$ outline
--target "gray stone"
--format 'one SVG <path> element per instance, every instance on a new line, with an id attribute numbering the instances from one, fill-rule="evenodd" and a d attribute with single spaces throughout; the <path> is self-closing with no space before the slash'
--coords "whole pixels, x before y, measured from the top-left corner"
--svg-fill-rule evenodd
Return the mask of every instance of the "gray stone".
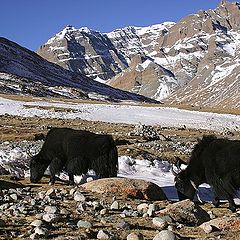
<path id="1" fill-rule="evenodd" d="M 40 227 L 43 223 L 43 221 L 36 219 L 38 220 L 34 220 L 30 225 L 36 227 Z"/>
<path id="2" fill-rule="evenodd" d="M 58 211 L 57 207 L 53 206 L 46 206 L 44 210 L 46 213 L 53 214 L 57 213 Z"/>
<path id="3" fill-rule="evenodd" d="M 59 216 L 55 214 L 47 213 L 48 214 L 44 214 L 42 218 L 43 218 L 44 221 L 51 223 L 57 221 L 59 218 Z"/>
<path id="4" fill-rule="evenodd" d="M 148 209 L 147 212 L 148 216 L 150 216 L 150 217 L 154 215 L 154 213 L 157 209 L 156 205 L 154 204 L 150 204 Z"/>
<path id="5" fill-rule="evenodd" d="M 78 191 L 74 193 L 74 200 L 80 202 L 84 202 L 86 199 L 84 195 Z"/>
<path id="6" fill-rule="evenodd" d="M 117 201 L 115 201 L 111 204 L 110 209 L 113 210 L 119 210 L 119 202 Z"/>
<path id="7" fill-rule="evenodd" d="M 108 213 L 108 210 L 105 208 L 101 210 L 100 213 L 102 215 L 104 215 Z"/>
<path id="8" fill-rule="evenodd" d="M 47 232 L 45 232 L 47 231 L 39 227 L 36 227 L 35 229 L 35 233 L 39 235 L 46 235 Z"/>
<path id="9" fill-rule="evenodd" d="M 199 225 L 202 223 L 210 220 L 210 217 L 207 212 L 190 200 L 188 199 L 176 203 L 170 204 L 164 209 L 160 211 L 161 216 L 162 215 L 167 215 L 171 217 L 174 221 L 181 223 L 192 225 Z"/>
<path id="10" fill-rule="evenodd" d="M 161 230 L 167 227 L 168 224 L 166 220 L 160 217 L 154 217 L 152 221 L 155 226 L 158 227 L 159 230 Z"/>
<path id="11" fill-rule="evenodd" d="M 16 193 L 14 193 L 10 195 L 10 198 L 15 201 L 19 198 L 18 197 Z"/>
<path id="12" fill-rule="evenodd" d="M 174 233 L 168 230 L 162 230 L 161 232 L 156 235 L 153 239 L 154 240 L 176 240 L 176 237 Z"/>
<path id="13" fill-rule="evenodd" d="M 77 223 L 77 227 L 80 228 L 91 228 L 92 226 L 92 224 L 91 223 L 87 221 L 79 220 Z"/>
<path id="14" fill-rule="evenodd" d="M 104 230 L 100 230 L 97 235 L 97 239 L 110 239 L 111 237 L 111 235 L 108 231 Z"/>
<path id="15" fill-rule="evenodd" d="M 144 238 L 142 234 L 140 233 L 131 233 L 127 236 L 127 240 L 144 240 Z"/>
<path id="16" fill-rule="evenodd" d="M 139 204 L 137 207 L 137 209 L 139 212 L 143 212 L 146 213 L 148 209 L 148 207 L 149 207 L 147 203 L 141 203 L 143 204 Z"/>

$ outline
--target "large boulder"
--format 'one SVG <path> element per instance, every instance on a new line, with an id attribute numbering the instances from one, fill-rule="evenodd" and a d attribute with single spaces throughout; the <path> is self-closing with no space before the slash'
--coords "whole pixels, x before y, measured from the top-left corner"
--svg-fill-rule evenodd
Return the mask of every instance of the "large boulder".
<path id="1" fill-rule="evenodd" d="M 229 231 L 240 231 L 240 218 L 235 216 L 232 216 L 228 217 L 224 216 L 224 217 L 217 218 L 204 223 L 199 226 L 201 228 L 207 233 L 214 231 L 214 229 Z"/>
<path id="2" fill-rule="evenodd" d="M 87 190 L 99 193 L 110 193 L 119 194 L 128 197 L 143 199 L 150 200 L 167 200 L 167 198 L 165 194 L 160 187 L 153 183 L 145 181 L 146 180 L 129 179 L 123 178 L 106 178 L 102 179 L 96 180 L 83 184 L 82 187 Z"/>
<path id="3" fill-rule="evenodd" d="M 160 211 L 160 215 L 167 215 L 171 217 L 174 221 L 192 226 L 198 225 L 202 224 L 202 223 L 210 220 L 210 217 L 208 213 L 189 199 L 172 204 L 169 204 L 166 208 Z"/>

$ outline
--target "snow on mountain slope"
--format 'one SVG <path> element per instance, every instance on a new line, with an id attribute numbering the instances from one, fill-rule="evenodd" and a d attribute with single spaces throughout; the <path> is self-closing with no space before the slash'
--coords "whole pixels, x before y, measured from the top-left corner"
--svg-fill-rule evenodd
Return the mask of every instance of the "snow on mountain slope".
<path id="1" fill-rule="evenodd" d="M 125 59 L 115 48 L 109 39 L 106 35 L 96 31 L 89 29 L 85 27 L 83 28 L 77 29 L 71 26 L 67 26 L 60 32 L 50 39 L 43 45 L 38 49 L 37 53 L 41 56 L 52 62 L 56 63 L 61 66 L 71 71 L 84 74 L 93 78 L 99 77 L 103 79 L 107 79 L 113 77 L 123 69 L 127 67 L 127 63 Z"/>
<path id="2" fill-rule="evenodd" d="M 78 67 L 78 71 L 87 73 L 92 78 L 111 79 L 110 84 L 119 88 L 134 92 L 140 92 L 146 96 L 160 100 L 170 97 L 168 103 L 179 104 L 202 105 L 212 107 L 220 107 L 227 106 L 235 109 L 238 105 L 238 90 L 231 90 L 233 85 L 238 88 L 239 75 L 235 74 L 238 70 L 239 46 L 240 24 L 240 7 L 239 3 L 233 2 L 221 1 L 219 5 L 214 10 L 201 11 L 185 17 L 176 23 L 167 22 L 146 27 L 129 27 L 118 29 L 106 34 L 96 33 L 89 29 L 69 30 L 67 35 L 65 29 L 60 35 L 62 41 L 58 40 L 57 35 L 40 48 L 37 52 L 43 56 L 47 55 L 47 59 L 56 63 L 70 69 L 72 59 L 68 61 L 70 55 L 77 58 L 81 52 L 89 52 L 90 48 L 93 53 L 78 59 L 73 60 L 75 65 L 80 64 L 80 62 L 89 63 L 84 65 L 84 70 Z M 148 68 L 149 82 L 142 78 L 142 72 L 137 73 L 135 68 L 130 67 L 136 55 L 153 62 L 160 67 Z M 108 57 L 111 61 L 106 63 L 105 58 L 110 50 L 115 54 L 114 62 L 112 57 Z M 77 42 L 77 46 L 82 46 L 79 54 L 78 48 L 66 49 L 66 44 L 73 45 Z M 207 87 L 209 94 L 204 97 L 209 99 L 201 101 L 201 97 L 206 90 Z M 231 69 L 232 74 L 221 73 L 223 68 Z M 93 58 L 97 55 L 93 52 L 98 52 L 98 64 Z M 139 82 L 139 78 L 141 81 L 140 87 L 131 83 Z M 225 89 L 223 100 L 219 100 L 223 96 L 222 89 Z M 100 61 L 100 66 L 105 66 L 104 69 L 97 67 Z M 86 35 L 86 39 L 76 37 Z M 216 87 L 214 91 L 212 89 L 213 82 Z M 162 74 L 164 68 L 168 74 Z M 99 47 L 104 50 L 102 54 L 99 50 Z M 232 98 L 228 103 L 227 97 Z M 90 41 L 93 37 L 96 41 Z M 56 46 L 60 50 L 55 50 Z M 93 67 L 94 71 L 90 72 Z M 96 44 L 98 41 L 100 45 Z M 219 75 L 222 76 L 220 80 Z"/>
<path id="3" fill-rule="evenodd" d="M 4 38 L 0 38 L 0 92 L 5 93 L 20 94 L 24 94 L 36 96 L 57 96 L 55 97 L 63 96 L 71 98 L 94 99 L 117 100 L 117 101 L 124 100 L 154 102 L 152 100 L 142 96 L 119 90 L 98 82 L 94 81 L 79 73 L 75 73 L 66 70 L 59 66 L 47 61 L 35 53 L 12 42 Z"/>

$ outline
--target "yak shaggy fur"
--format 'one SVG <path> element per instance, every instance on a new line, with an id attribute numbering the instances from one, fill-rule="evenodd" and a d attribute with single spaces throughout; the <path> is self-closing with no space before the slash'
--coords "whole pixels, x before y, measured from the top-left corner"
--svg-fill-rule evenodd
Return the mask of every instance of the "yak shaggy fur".
<path id="1" fill-rule="evenodd" d="M 210 135 L 211 136 L 204 136 L 195 146 L 192 152 L 189 163 L 186 169 L 177 174 L 175 178 L 176 186 L 180 200 L 187 198 L 193 199 L 198 186 L 203 183 L 208 183 L 213 189 L 215 198 L 213 202 L 215 206 L 219 206 L 219 200 L 223 198 L 229 200 L 229 206 L 232 211 L 237 210 L 233 199 L 240 186 L 240 140 L 218 139 L 214 136 Z"/>
<path id="2" fill-rule="evenodd" d="M 51 184 L 55 182 L 55 175 L 64 170 L 68 173 L 70 184 L 72 184 L 74 179 L 74 175 L 79 175 L 86 174 L 89 169 L 93 169 L 99 178 L 112 177 L 117 176 L 118 168 L 118 155 L 115 143 L 111 135 L 96 134 L 88 131 L 69 129 L 71 128 L 53 128 L 48 133 L 42 148 L 38 154 L 32 157 L 30 164 L 30 178 L 31 182 L 37 182 L 42 178 L 47 167 L 50 166 L 50 172 L 51 176 L 50 180 Z"/>

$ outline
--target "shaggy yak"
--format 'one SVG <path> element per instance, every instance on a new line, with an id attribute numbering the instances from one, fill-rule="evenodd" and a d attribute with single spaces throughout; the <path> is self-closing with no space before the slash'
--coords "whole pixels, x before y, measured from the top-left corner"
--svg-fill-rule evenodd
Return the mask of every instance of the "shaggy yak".
<path id="1" fill-rule="evenodd" d="M 34 183 L 38 182 L 42 178 L 47 167 L 50 166 L 50 183 L 55 184 L 55 175 L 64 170 L 68 173 L 69 179 L 69 184 L 74 184 L 74 175 L 79 175 L 86 174 L 89 169 L 93 169 L 98 177 L 101 178 L 113 177 L 117 176 L 118 168 L 118 155 L 116 146 L 112 136 L 97 134 L 91 132 L 79 130 L 75 130 L 68 128 L 53 128 L 48 133 L 41 150 L 37 155 L 33 156 L 30 162 L 30 181 Z"/>
<path id="2" fill-rule="evenodd" d="M 192 152 L 189 163 L 186 169 L 181 171 L 178 173 L 175 172 L 175 186 L 178 192 L 179 200 L 182 200 L 188 198 L 192 200 L 193 199 L 199 185 L 203 183 L 208 183 L 212 187 L 214 195 L 213 205 L 217 207 L 221 198 L 227 199 L 229 203 L 229 207 L 233 212 L 236 211 L 236 206 L 233 199 L 240 186 L 240 140 L 217 139 L 215 136 L 209 135 L 211 136 L 203 136 L 202 140 L 199 140 Z"/>

